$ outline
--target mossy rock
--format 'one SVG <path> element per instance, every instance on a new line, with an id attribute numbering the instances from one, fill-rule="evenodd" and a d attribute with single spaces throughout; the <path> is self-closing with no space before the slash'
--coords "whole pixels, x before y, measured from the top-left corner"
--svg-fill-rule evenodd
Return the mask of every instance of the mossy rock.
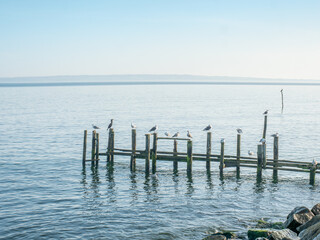
<path id="1" fill-rule="evenodd" d="M 227 238 L 225 239 L 232 239 L 236 238 L 236 234 L 232 231 L 223 230 L 212 234 L 211 235 L 204 238 L 203 240 L 207 240 L 214 239 L 213 237 L 223 236 Z"/>
<path id="2" fill-rule="evenodd" d="M 281 222 L 268 222 L 262 219 L 261 219 L 257 221 L 257 228 L 266 228 L 270 229 L 268 228 L 275 229 L 284 229 L 284 224 Z"/>
<path id="3" fill-rule="evenodd" d="M 248 236 L 249 240 L 255 240 L 256 238 L 263 237 L 267 238 L 270 232 L 270 229 L 249 229 L 247 235 L 248 233 Z"/>

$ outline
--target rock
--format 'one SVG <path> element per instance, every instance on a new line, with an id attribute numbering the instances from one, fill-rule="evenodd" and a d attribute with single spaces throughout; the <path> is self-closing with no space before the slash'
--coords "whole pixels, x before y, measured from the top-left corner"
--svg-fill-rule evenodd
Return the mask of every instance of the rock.
<path id="1" fill-rule="evenodd" d="M 320 213 L 320 203 L 319 203 L 314 206 L 313 207 L 311 210 L 314 215 L 319 215 Z"/>
<path id="2" fill-rule="evenodd" d="M 261 219 L 257 221 L 257 226 L 255 227 L 260 228 L 277 229 L 284 229 L 284 224 L 281 222 L 268 222 L 262 219 Z"/>
<path id="3" fill-rule="evenodd" d="M 268 238 L 262 237 L 258 237 L 260 238 L 256 238 L 255 240 L 268 240 Z"/>
<path id="4" fill-rule="evenodd" d="M 320 240 L 320 234 L 318 234 L 317 237 L 316 237 L 312 240 Z"/>
<path id="5" fill-rule="evenodd" d="M 220 240 L 229 239 L 233 239 L 237 236 L 236 235 L 234 232 L 230 231 L 221 231 L 223 232 L 219 232 L 212 234 L 209 236 L 203 239 L 204 240 Z"/>
<path id="6" fill-rule="evenodd" d="M 284 230 L 279 230 L 270 232 L 268 239 L 273 240 L 298 240 L 300 239 L 295 232 L 294 232 L 289 229 L 282 229 Z"/>
<path id="7" fill-rule="evenodd" d="M 287 219 L 285 223 L 284 222 L 285 227 L 297 233 L 299 233 L 296 228 L 304 224 L 310 220 L 314 217 L 314 215 L 308 208 L 304 207 L 295 207 L 287 217 Z"/>
<path id="8" fill-rule="evenodd" d="M 299 236 L 301 239 L 302 240 L 313 240 L 315 238 L 319 238 L 320 230 L 320 222 L 319 222 L 315 224 L 302 231 L 299 235 Z"/>
<path id="9" fill-rule="evenodd" d="M 219 234 L 213 234 L 215 235 L 211 235 L 203 239 L 204 240 L 227 240 L 226 236 Z"/>
<path id="10" fill-rule="evenodd" d="M 309 221 L 302 225 L 298 227 L 297 228 L 298 231 L 301 232 L 311 226 L 319 222 L 320 222 L 320 215 L 317 215 L 315 216 Z"/>
<path id="11" fill-rule="evenodd" d="M 248 239 L 250 240 L 254 240 L 258 238 L 267 238 L 269 234 L 270 230 L 268 229 L 249 229 L 247 235 L 248 233 Z"/>

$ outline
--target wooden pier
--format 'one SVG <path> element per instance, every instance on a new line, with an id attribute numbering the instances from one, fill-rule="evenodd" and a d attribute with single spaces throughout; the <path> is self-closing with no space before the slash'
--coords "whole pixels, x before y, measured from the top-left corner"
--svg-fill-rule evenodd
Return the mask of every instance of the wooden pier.
<path id="1" fill-rule="evenodd" d="M 151 170 L 154 175 L 157 170 L 157 161 L 171 161 L 173 164 L 173 172 L 178 171 L 178 162 L 187 162 L 187 173 L 192 173 L 192 167 L 195 161 L 201 161 L 206 162 L 206 171 L 211 172 L 211 162 L 215 162 L 219 163 L 219 168 L 220 178 L 223 178 L 225 168 L 235 168 L 237 178 L 240 178 L 240 168 L 256 168 L 257 182 L 262 179 L 263 170 L 269 169 L 273 170 L 273 180 L 278 182 L 278 171 L 288 171 L 309 173 L 310 184 L 315 185 L 315 175 L 320 172 L 320 164 L 316 164 L 312 163 L 279 159 L 279 136 L 275 134 L 273 144 L 273 158 L 266 158 L 266 150 L 267 144 L 264 142 L 257 144 L 257 157 L 245 156 L 241 156 L 241 134 L 237 134 L 236 155 L 229 155 L 225 154 L 224 147 L 225 142 L 221 139 L 220 146 L 220 154 L 211 154 L 212 138 L 212 132 L 207 132 L 206 153 L 194 153 L 192 139 L 186 138 L 159 137 L 157 133 L 145 134 L 145 149 L 137 149 L 136 145 L 137 139 L 136 129 L 132 129 L 131 134 L 131 149 L 126 149 L 116 148 L 114 143 L 115 135 L 113 128 L 109 129 L 107 152 L 99 152 L 99 133 L 92 131 L 92 139 L 91 160 L 86 160 L 87 136 L 87 130 L 84 131 L 83 152 L 83 167 L 89 161 L 94 166 L 98 165 L 101 156 L 106 156 L 107 162 L 113 163 L 115 155 L 130 157 L 130 170 L 134 172 L 136 169 L 136 159 L 143 159 L 145 162 L 145 172 L 148 176 Z M 173 141 L 173 151 L 162 151 L 158 149 L 158 141 Z M 178 142 L 185 142 L 186 152 L 178 152 Z M 266 116 L 265 118 L 265 128 L 262 136 L 266 137 Z M 152 148 L 151 146 L 152 139 Z"/>

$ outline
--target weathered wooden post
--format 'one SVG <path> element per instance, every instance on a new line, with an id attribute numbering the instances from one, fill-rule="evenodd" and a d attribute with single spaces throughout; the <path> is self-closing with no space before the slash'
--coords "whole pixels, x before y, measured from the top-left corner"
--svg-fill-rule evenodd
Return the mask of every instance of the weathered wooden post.
<path id="1" fill-rule="evenodd" d="M 267 160 L 267 156 L 266 143 L 264 142 L 262 143 L 263 149 L 263 169 L 266 169 Z"/>
<path id="2" fill-rule="evenodd" d="M 145 171 L 146 175 L 149 175 L 150 165 L 150 134 L 145 134 L 146 140 L 145 144 L 146 143 L 145 155 L 146 153 L 145 158 Z"/>
<path id="3" fill-rule="evenodd" d="M 96 133 L 96 153 L 95 151 L 96 157 L 95 156 L 96 161 L 96 165 L 98 165 L 99 157 L 99 133 Z"/>
<path id="4" fill-rule="evenodd" d="M 266 113 L 264 116 L 264 125 L 263 134 L 262 138 L 265 139 L 266 139 L 267 124 L 267 119 L 268 115 Z"/>
<path id="5" fill-rule="evenodd" d="M 210 172 L 211 164 L 210 158 L 211 152 L 211 146 L 212 134 L 211 132 L 207 132 L 207 144 L 206 155 L 207 153 L 206 158 L 207 158 L 206 165 L 207 172 Z"/>
<path id="6" fill-rule="evenodd" d="M 152 174 L 155 174 L 156 172 L 156 168 L 157 152 L 157 133 L 153 133 L 153 143 L 152 158 Z"/>
<path id="7" fill-rule="evenodd" d="M 87 130 L 84 130 L 84 134 L 83 149 L 83 157 L 82 162 L 83 166 L 85 166 L 86 160 L 86 155 L 87 141 Z"/>
<path id="8" fill-rule="evenodd" d="M 259 182 L 262 178 L 262 173 L 263 157 L 263 146 L 262 144 L 258 144 L 257 149 L 257 179 Z"/>
<path id="9" fill-rule="evenodd" d="M 276 135 L 274 135 L 274 139 L 273 152 L 273 159 L 274 163 L 273 164 L 273 180 L 276 181 L 278 180 L 278 166 L 279 150 L 279 137 Z"/>
<path id="10" fill-rule="evenodd" d="M 314 185 L 315 183 L 315 178 L 316 170 L 317 168 L 316 163 L 313 162 L 311 167 L 310 168 L 310 185 Z"/>
<path id="11" fill-rule="evenodd" d="M 192 172 L 192 162 L 193 158 L 192 151 L 192 142 L 193 141 L 189 140 L 187 142 L 187 172 L 190 173 Z"/>
<path id="12" fill-rule="evenodd" d="M 95 139 L 96 135 L 96 131 L 94 131 L 96 130 L 92 131 L 92 147 L 91 156 L 91 160 L 92 162 L 95 158 L 95 149 L 96 151 L 95 143 L 96 143 Z"/>
<path id="13" fill-rule="evenodd" d="M 111 130 L 109 130 L 108 139 L 107 155 L 107 161 L 108 163 L 111 159 L 111 151 L 112 141 Z"/>
<path id="14" fill-rule="evenodd" d="M 241 135 L 239 132 L 237 135 L 237 155 L 236 172 L 237 178 L 240 178 L 240 165 L 241 149 Z"/>
<path id="15" fill-rule="evenodd" d="M 283 113 L 284 105 L 283 94 L 283 90 L 282 88 L 280 92 L 281 92 L 282 105 L 282 109 L 281 113 Z"/>
<path id="16" fill-rule="evenodd" d="M 177 157 L 176 159 L 178 148 L 177 150 L 177 145 L 178 143 L 176 139 L 174 140 L 173 153 L 174 158 L 173 162 L 173 166 L 174 172 L 177 172 L 178 170 L 178 164 Z"/>
<path id="17" fill-rule="evenodd" d="M 113 164 L 114 160 L 114 132 L 113 128 L 110 128 L 111 136 L 111 161 Z"/>
<path id="18" fill-rule="evenodd" d="M 220 142 L 221 142 L 220 160 L 220 166 L 219 164 L 220 173 L 220 178 L 223 178 L 223 172 L 225 164 L 224 163 L 224 146 L 225 140 L 223 139 L 222 138 Z"/>
<path id="19" fill-rule="evenodd" d="M 135 156 L 136 152 L 136 129 L 132 129 L 132 152 L 130 164 L 130 169 L 131 171 L 135 171 L 136 169 L 136 160 Z"/>

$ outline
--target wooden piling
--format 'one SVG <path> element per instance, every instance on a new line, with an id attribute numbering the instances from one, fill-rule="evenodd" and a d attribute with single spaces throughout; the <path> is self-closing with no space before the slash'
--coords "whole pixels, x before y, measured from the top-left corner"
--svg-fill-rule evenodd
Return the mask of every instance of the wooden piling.
<path id="1" fill-rule="evenodd" d="M 150 134 L 145 134 L 146 140 L 145 144 L 146 142 L 145 157 L 145 172 L 148 176 L 150 169 Z"/>
<path id="2" fill-rule="evenodd" d="M 152 157 L 152 174 L 155 174 L 156 172 L 156 168 L 157 152 L 157 133 L 153 133 L 153 142 Z"/>
<path id="3" fill-rule="evenodd" d="M 279 150 L 279 137 L 277 136 L 274 137 L 273 154 L 273 162 L 274 160 L 273 169 L 273 180 L 276 181 L 278 180 L 278 166 Z"/>
<path id="4" fill-rule="evenodd" d="M 210 172 L 211 164 L 210 158 L 211 152 L 211 146 L 212 134 L 209 130 L 209 132 L 207 132 L 207 145 L 206 152 L 207 156 L 205 157 L 209 160 L 206 161 L 206 168 L 207 172 Z"/>
<path id="5" fill-rule="evenodd" d="M 109 128 L 111 129 L 109 130 L 111 133 L 111 161 L 113 164 L 114 160 L 114 132 L 113 128 Z"/>
<path id="6" fill-rule="evenodd" d="M 96 131 L 94 131 L 96 130 L 92 131 L 92 145 L 91 158 L 92 162 L 94 160 L 96 155 L 95 154 L 96 149 L 95 144 L 96 143 L 95 139 L 96 135 Z"/>
<path id="7" fill-rule="evenodd" d="M 99 155 L 99 133 L 96 133 L 96 138 L 95 136 L 96 140 L 95 138 L 96 142 L 96 153 L 95 151 L 96 157 L 95 156 L 96 161 L 96 165 L 98 165 Z"/>
<path id="8" fill-rule="evenodd" d="M 283 113 L 284 105 L 283 93 L 283 89 L 282 88 L 280 92 L 281 92 L 282 105 L 282 109 L 281 113 Z"/>
<path id="9" fill-rule="evenodd" d="M 266 139 L 267 124 L 267 119 L 268 115 L 266 114 L 265 113 L 264 120 L 264 125 L 263 134 L 262 138 L 265 139 Z"/>
<path id="10" fill-rule="evenodd" d="M 108 163 L 111 159 L 111 151 L 112 141 L 111 134 L 112 136 L 111 131 L 109 131 L 108 140 L 107 155 L 107 161 Z"/>
<path id="11" fill-rule="evenodd" d="M 192 162 L 193 158 L 192 153 L 192 141 L 190 140 L 188 140 L 187 145 L 187 172 L 190 173 L 192 172 Z"/>
<path id="12" fill-rule="evenodd" d="M 87 130 L 84 130 L 84 134 L 83 149 L 83 157 L 82 161 L 84 167 L 85 165 L 86 159 L 86 155 L 87 141 Z"/>
<path id="13" fill-rule="evenodd" d="M 173 156 L 176 157 L 177 155 L 177 150 L 178 152 L 177 145 L 178 143 L 176 139 L 174 141 L 173 152 Z M 178 171 L 178 162 L 176 158 L 174 158 L 173 165 L 174 172 Z"/>
<path id="14" fill-rule="evenodd" d="M 237 134 L 237 161 L 236 172 L 237 178 L 240 178 L 240 166 L 241 150 L 241 134 Z"/>
<path id="15" fill-rule="evenodd" d="M 259 182 L 262 178 L 262 173 L 263 157 L 263 146 L 262 144 L 258 144 L 257 149 L 257 180 L 259 180 Z"/>
<path id="16" fill-rule="evenodd" d="M 314 185 L 315 183 L 315 179 L 316 169 L 316 165 L 312 164 L 312 166 L 310 168 L 310 182 L 309 180 L 310 185 Z"/>
<path id="17" fill-rule="evenodd" d="M 262 163 L 263 169 L 266 169 L 267 161 L 266 143 L 264 143 L 266 142 L 262 143 L 263 149 L 263 165 Z"/>
<path id="18" fill-rule="evenodd" d="M 221 140 L 221 144 L 220 159 L 220 163 L 219 167 L 220 171 L 220 178 L 223 178 L 224 162 L 224 143 L 225 143 L 224 139 Z"/>
<path id="19" fill-rule="evenodd" d="M 132 151 L 130 163 L 130 169 L 131 171 L 135 171 L 136 169 L 136 156 L 135 158 L 136 150 L 136 129 L 132 129 L 132 139 L 131 137 L 132 143 Z"/>

